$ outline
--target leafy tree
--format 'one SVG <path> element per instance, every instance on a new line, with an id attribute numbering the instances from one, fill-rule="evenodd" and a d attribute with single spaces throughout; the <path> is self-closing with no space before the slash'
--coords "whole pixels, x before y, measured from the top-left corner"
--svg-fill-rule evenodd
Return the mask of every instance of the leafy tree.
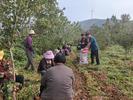
<path id="1" fill-rule="evenodd" d="M 131 18 L 129 14 L 122 14 L 121 17 L 121 22 L 124 23 L 129 22 Z"/>
<path id="2" fill-rule="evenodd" d="M 105 49 L 109 44 L 110 41 L 109 38 L 108 34 L 109 35 L 104 29 L 105 28 L 101 28 L 97 26 L 93 25 L 90 30 L 91 32 L 96 38 L 99 45 L 100 49 Z"/>
<path id="3" fill-rule="evenodd" d="M 133 29 L 132 28 L 133 24 L 127 23 L 129 24 L 124 24 L 123 30 L 122 28 L 119 33 L 114 36 L 115 38 L 114 39 L 115 43 L 117 43 L 122 46 L 125 50 L 126 51 L 125 54 L 128 54 L 133 46 Z"/>
<path id="4" fill-rule="evenodd" d="M 100 46 L 101 47 L 103 48 L 108 45 L 112 44 L 116 44 L 116 43 L 122 46 L 123 46 L 123 47 L 125 50 L 127 54 L 133 46 L 132 31 L 133 33 L 132 27 L 133 25 L 131 21 L 130 23 L 130 15 L 126 14 L 122 14 L 124 15 L 121 15 L 121 20 L 119 20 L 113 15 L 110 19 L 108 18 L 102 28 L 98 28 L 97 26 L 93 27 L 95 26 L 91 27 L 90 31 L 91 30 L 93 30 L 93 33 L 97 33 L 95 35 L 97 38 L 99 42 Z"/>
<path id="5" fill-rule="evenodd" d="M 114 14 L 111 18 L 111 20 L 114 24 L 118 22 L 118 21 L 115 15 Z"/>
<path id="6" fill-rule="evenodd" d="M 2 24 L 2 29 L 0 31 L 0 37 L 1 39 L 0 44 L 3 50 L 3 48 L 5 48 L 9 50 L 10 50 L 11 58 L 13 63 L 13 67 L 14 79 L 15 81 L 15 68 L 14 63 L 13 52 L 12 52 L 14 48 L 15 40 L 17 36 L 18 35 L 22 35 L 17 33 L 21 32 L 22 32 L 22 31 L 25 27 L 29 27 L 29 23 L 32 17 L 36 15 L 41 11 L 42 7 L 43 4 L 41 3 L 45 0 L 41 1 L 43 0 L 2 0 L 0 3 L 0 21 Z M 14 100 L 15 100 L 15 96 L 14 95 Z"/>
<path id="7" fill-rule="evenodd" d="M 122 46 L 125 50 L 126 51 L 125 54 L 128 54 L 133 46 L 133 34 L 120 34 L 116 36 L 116 40 L 118 44 Z"/>
<path id="8" fill-rule="evenodd" d="M 47 12 L 43 13 L 40 13 L 38 17 L 37 15 L 37 21 L 36 19 L 35 25 L 34 27 L 37 32 L 39 35 L 37 36 L 37 40 L 35 44 L 36 44 L 37 48 L 41 49 L 41 51 L 44 51 L 48 49 L 54 49 L 61 46 L 66 43 L 71 43 L 71 44 L 75 43 L 72 41 L 74 41 L 79 37 L 76 37 L 80 35 L 77 35 L 81 33 L 78 23 L 72 23 L 69 21 L 68 20 L 64 15 L 63 10 L 61 10 L 57 7 L 57 3 L 55 2 L 52 3 L 48 4 Z"/>

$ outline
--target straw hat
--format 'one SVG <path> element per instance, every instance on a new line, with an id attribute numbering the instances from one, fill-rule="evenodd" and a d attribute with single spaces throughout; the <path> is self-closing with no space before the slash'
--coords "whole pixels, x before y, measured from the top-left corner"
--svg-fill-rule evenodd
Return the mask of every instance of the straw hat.
<path id="1" fill-rule="evenodd" d="M 34 30 L 30 30 L 29 33 L 29 35 L 34 35 L 35 34 Z"/>

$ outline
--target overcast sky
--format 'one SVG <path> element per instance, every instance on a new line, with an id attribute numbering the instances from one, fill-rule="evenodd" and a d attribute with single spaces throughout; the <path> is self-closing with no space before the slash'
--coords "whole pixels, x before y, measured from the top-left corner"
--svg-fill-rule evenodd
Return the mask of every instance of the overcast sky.
<path id="1" fill-rule="evenodd" d="M 64 12 L 66 16 L 67 16 L 69 20 L 74 21 L 81 21 L 92 18 L 104 19 L 109 18 L 113 15 L 116 15 L 118 19 L 119 17 L 120 19 L 121 14 L 127 13 L 125 14 L 130 14 L 133 20 L 133 0 L 58 0 L 59 6 L 61 8 L 65 7 L 67 9 Z"/>

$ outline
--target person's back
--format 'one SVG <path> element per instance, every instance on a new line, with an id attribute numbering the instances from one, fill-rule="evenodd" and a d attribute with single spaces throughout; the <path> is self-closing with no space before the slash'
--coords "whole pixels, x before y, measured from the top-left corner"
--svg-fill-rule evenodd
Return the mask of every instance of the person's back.
<path id="1" fill-rule="evenodd" d="M 90 48 L 91 46 L 91 51 L 99 50 L 98 49 L 98 45 L 96 40 L 95 37 L 91 36 L 91 43 Z"/>
<path id="2" fill-rule="evenodd" d="M 90 44 L 91 54 L 91 64 L 94 64 L 94 59 L 96 56 L 96 62 L 98 66 L 100 64 L 99 57 L 99 52 L 98 54 L 99 48 L 97 42 L 95 38 L 95 37 L 92 36 L 91 33 L 88 33 L 87 35 L 87 39 L 88 37 L 90 41 L 89 46 Z"/>
<path id="3" fill-rule="evenodd" d="M 28 51 L 32 51 L 33 47 L 32 49 L 32 37 L 31 36 L 27 36 L 24 40 L 24 45 L 25 49 L 30 50 Z"/>
<path id="4" fill-rule="evenodd" d="M 45 100 L 72 100 L 73 94 L 72 96 L 73 92 L 72 86 L 74 78 L 74 77 L 73 73 L 71 69 L 67 67 L 62 64 L 61 65 L 57 65 L 53 67 L 48 70 L 46 75 L 47 77 L 47 87 L 48 88 L 44 89 L 43 93 L 44 92 L 43 94 L 44 98 L 46 97 L 50 98 Z"/>
<path id="5" fill-rule="evenodd" d="M 74 75 L 72 69 L 69 68 L 62 63 L 58 63 L 56 66 L 49 68 L 45 74 L 42 79 L 41 85 L 42 85 L 46 88 L 44 88 L 42 93 L 41 96 L 42 100 L 73 100 L 73 89 Z"/>

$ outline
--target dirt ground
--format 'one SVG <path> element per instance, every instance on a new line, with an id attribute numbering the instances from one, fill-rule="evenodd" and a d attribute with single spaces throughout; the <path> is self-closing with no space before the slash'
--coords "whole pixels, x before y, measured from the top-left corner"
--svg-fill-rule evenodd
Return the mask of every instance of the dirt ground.
<path id="1" fill-rule="evenodd" d="M 74 100 L 88 100 L 88 98 L 90 98 L 88 91 L 85 89 L 85 82 L 84 84 L 85 80 L 84 82 L 84 76 L 80 73 L 77 71 L 73 72 L 75 73 L 75 80 L 76 78 L 75 83 L 75 88 L 74 92 L 75 90 L 75 95 Z"/>
<path id="2" fill-rule="evenodd" d="M 74 89 L 75 87 L 75 95 L 74 100 L 133 100 L 131 99 L 130 99 L 119 90 L 115 85 L 109 84 L 106 82 L 107 78 L 106 74 L 102 73 L 90 72 L 92 76 L 93 77 L 97 80 L 101 89 L 101 91 L 102 91 L 106 93 L 106 96 L 90 96 L 88 91 L 86 90 L 85 86 L 86 86 L 85 82 L 85 78 L 83 74 L 79 72 L 75 69 L 73 69 L 75 74 L 75 78 L 76 80 L 75 85 Z"/>

